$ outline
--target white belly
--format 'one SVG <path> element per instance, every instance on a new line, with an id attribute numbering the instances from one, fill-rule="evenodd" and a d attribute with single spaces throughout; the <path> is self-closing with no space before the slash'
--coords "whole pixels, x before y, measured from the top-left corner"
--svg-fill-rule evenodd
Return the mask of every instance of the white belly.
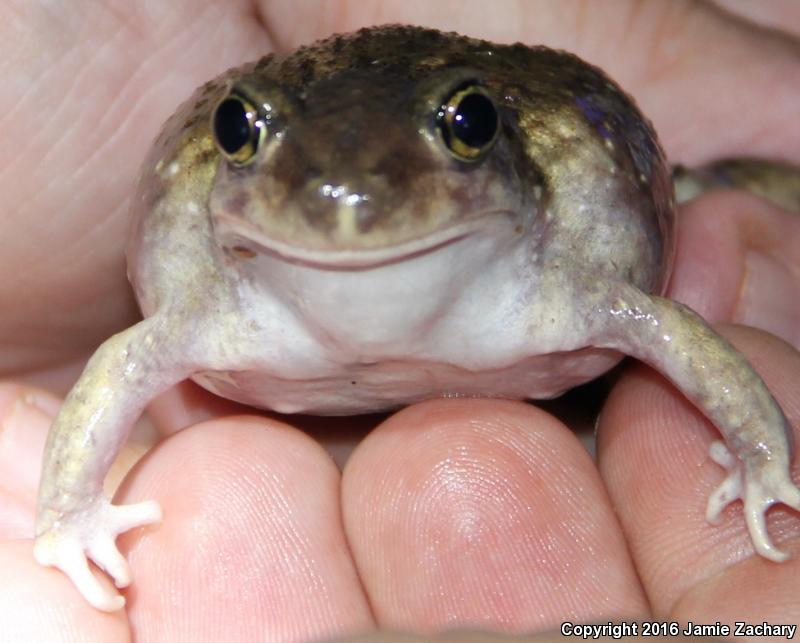
<path id="1" fill-rule="evenodd" d="M 236 282 L 238 307 L 228 316 L 216 317 L 220 350 L 193 379 L 204 388 L 229 399 L 286 413 L 349 414 L 375 412 L 441 396 L 498 397 L 514 399 L 550 398 L 600 375 L 622 358 L 615 351 L 590 348 L 585 312 L 593 310 L 591 303 L 578 301 L 559 270 L 554 277 L 540 274 L 528 240 L 488 235 L 474 237 L 414 258 L 366 270 L 328 271 L 287 262 L 267 254 L 252 257 L 244 266 L 248 271 Z"/>
<path id="2" fill-rule="evenodd" d="M 192 378 L 203 387 L 221 396 L 250 405 L 271 409 L 284 413 L 306 413 L 330 415 L 347 415 L 385 410 L 436 397 L 496 397 L 512 399 L 541 399 L 554 397 L 571 388 L 594 378 L 611 368 L 623 357 L 614 351 L 597 349 L 584 350 L 535 356 L 503 369 L 475 372 L 446 364 L 396 361 L 355 365 L 317 379 L 284 379 L 263 371 L 207 372 L 197 374 Z"/>

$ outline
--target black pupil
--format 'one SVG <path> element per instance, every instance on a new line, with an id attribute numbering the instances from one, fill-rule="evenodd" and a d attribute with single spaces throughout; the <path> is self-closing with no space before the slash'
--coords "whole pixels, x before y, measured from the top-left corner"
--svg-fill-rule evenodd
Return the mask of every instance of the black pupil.
<path id="1" fill-rule="evenodd" d="M 250 125 L 245 108 L 241 101 L 234 99 L 226 99 L 218 106 L 214 119 L 215 136 L 226 153 L 232 154 L 240 150 L 250 139 Z"/>
<path id="2" fill-rule="evenodd" d="M 473 93 L 462 98 L 458 105 L 452 121 L 452 132 L 464 144 L 471 147 L 479 148 L 492 141 L 497 129 L 497 113 L 491 100 L 483 94 Z"/>

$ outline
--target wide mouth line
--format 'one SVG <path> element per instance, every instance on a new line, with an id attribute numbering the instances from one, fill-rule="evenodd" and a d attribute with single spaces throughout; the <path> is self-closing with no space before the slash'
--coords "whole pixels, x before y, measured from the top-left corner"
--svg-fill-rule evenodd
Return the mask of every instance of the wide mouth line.
<path id="1" fill-rule="evenodd" d="M 397 244 L 374 248 L 330 249 L 305 248 L 268 237 L 250 223 L 224 212 L 216 215 L 216 224 L 217 232 L 231 232 L 241 237 L 244 244 L 256 244 L 258 250 L 287 262 L 325 270 L 365 270 L 413 259 L 458 242 L 486 228 L 486 219 L 484 215 L 473 216 L 467 221 L 451 225 L 416 238 L 409 239 Z"/>

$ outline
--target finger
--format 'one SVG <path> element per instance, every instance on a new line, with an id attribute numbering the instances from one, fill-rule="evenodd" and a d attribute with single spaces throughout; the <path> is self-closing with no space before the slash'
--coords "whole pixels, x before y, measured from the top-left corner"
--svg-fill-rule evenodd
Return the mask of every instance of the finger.
<path id="1" fill-rule="evenodd" d="M 61 400 L 37 388 L 13 383 L 2 383 L 0 387 L 0 538 L 33 538 L 34 514 L 41 470 L 42 457 L 49 428 L 61 404 Z M 152 443 L 146 436 L 138 436 L 134 430 L 134 435 L 123 447 L 113 464 L 105 483 L 106 492 L 112 493 L 122 479 Z"/>
<path id="2" fill-rule="evenodd" d="M 82 599 L 76 600 L 75 589 L 64 574 L 39 566 L 33 559 L 31 541 L 0 541 L 0 567 L 3 571 L 0 586 L 0 641 L 55 641 L 67 643 L 100 643 L 111 641 L 123 643 L 130 640 L 128 621 L 124 611 L 109 614 L 95 609 Z M 108 581 L 103 581 L 109 587 Z"/>
<path id="3" fill-rule="evenodd" d="M 601 620 L 610 615 L 641 616 L 647 611 L 615 517 L 590 457 L 572 434 L 552 417 L 527 404 L 486 400 L 431 401 L 402 411 L 377 428 L 353 453 L 343 475 L 343 513 L 351 549 L 380 627 L 423 632 L 470 625 L 520 632 L 552 626 L 568 618 L 581 622 Z"/>
<path id="4" fill-rule="evenodd" d="M 60 402 L 53 397 L 36 389 L 9 383 L 0 384 L 0 539 L 33 538 L 33 521 L 42 455 L 46 437 L 55 409 Z"/>
<path id="5" fill-rule="evenodd" d="M 793 553 L 795 558 L 784 564 L 771 563 L 755 554 L 747 532 L 741 503 L 736 503 L 722 513 L 720 526 L 709 525 L 703 518 L 707 497 L 727 474 L 708 456 L 709 445 L 719 436 L 715 429 L 676 391 L 661 378 L 644 367 L 637 367 L 624 377 L 609 399 L 600 420 L 598 435 L 599 466 L 629 540 L 632 553 L 656 616 L 706 622 L 720 622 L 773 620 L 778 623 L 798 622 L 800 609 L 795 599 L 800 558 L 800 514 L 781 505 L 768 512 L 769 534 L 777 546 Z M 778 339 L 756 330 L 742 327 L 723 327 L 724 332 L 754 362 L 789 418 L 800 417 L 800 393 L 795 384 L 800 374 L 800 355 Z M 800 468 L 795 463 L 794 478 L 799 478 Z"/>
<path id="6" fill-rule="evenodd" d="M 267 53 L 269 44 L 250 2 L 241 0 L 219 3 L 185 0 L 139 7 L 129 3 L 84 1 L 46 5 L 13 0 L 0 4 L 0 54 L 13 73 L 4 74 L 0 92 L 0 131 L 4 144 L 0 152 L 0 191 L 4 200 L 4 230 L 0 258 L 4 278 L 0 290 L 0 372 L 11 373 L 61 362 L 92 350 L 100 340 L 131 323 L 138 313 L 125 276 L 123 251 L 129 230 L 128 201 L 143 159 L 161 124 L 197 86 L 228 68 Z M 47 104 L 49 117 L 38 120 L 32 128 L 18 126 Z"/>
<path id="7" fill-rule="evenodd" d="M 237 415 L 252 413 L 252 408 L 212 394 L 190 380 L 186 380 L 162 394 L 149 403 L 147 407 L 147 416 L 152 422 L 157 431 L 163 435 L 170 435 L 189 426 L 212 419 Z"/>
<path id="8" fill-rule="evenodd" d="M 184 428 L 210 419 L 255 413 L 252 408 L 220 397 L 209 392 L 190 381 L 186 381 L 159 396 L 148 405 L 146 416 L 161 435 L 170 435 Z M 357 443 L 385 417 L 386 413 L 356 416 L 333 416 L 323 417 L 304 415 L 296 415 L 291 418 L 292 425 L 321 443 L 341 469 Z M 259 414 L 281 421 L 284 417 L 266 410 Z"/>
<path id="9" fill-rule="evenodd" d="M 748 0 L 712 0 L 720 7 L 748 21 L 771 28 L 780 30 L 800 36 L 800 5 L 794 0 L 773 0 L 769 2 L 760 2 L 755 3 Z"/>
<path id="10" fill-rule="evenodd" d="M 142 640 L 284 640 L 315 640 L 346 631 L 365 631 L 373 626 L 369 610 L 348 551 L 340 520 L 338 471 L 324 451 L 306 435 L 277 422 L 250 416 L 209 422 L 182 431 L 159 445 L 141 464 L 116 502 L 132 497 L 158 499 L 165 514 L 160 526 L 130 533 L 120 539 L 120 548 L 129 558 L 134 581 L 126 593 L 133 626 Z"/>
<path id="11" fill-rule="evenodd" d="M 710 321 L 733 321 L 767 330 L 800 347 L 800 218 L 765 201 L 741 192 L 717 192 L 688 203 L 681 209 L 676 259 L 668 295 L 688 305 Z"/>
<path id="12" fill-rule="evenodd" d="M 322 0 L 260 0 L 259 5 L 265 22 L 278 47 L 287 49 L 337 31 L 348 31 L 373 24 L 398 22 L 424 25 L 502 42 L 520 42 L 569 49 L 605 70 L 631 92 L 654 123 L 670 156 L 688 164 L 739 152 L 799 160 L 800 119 L 796 119 L 796 106 L 800 98 L 800 75 L 796 43 L 769 30 L 755 28 L 703 2 L 643 3 L 631 0 L 608 3 L 588 3 L 576 0 L 558 2 L 505 0 L 489 3 L 473 0 L 427 3 L 402 3 L 373 0 L 358 3 L 358 11 L 351 11 L 351 2 Z"/>

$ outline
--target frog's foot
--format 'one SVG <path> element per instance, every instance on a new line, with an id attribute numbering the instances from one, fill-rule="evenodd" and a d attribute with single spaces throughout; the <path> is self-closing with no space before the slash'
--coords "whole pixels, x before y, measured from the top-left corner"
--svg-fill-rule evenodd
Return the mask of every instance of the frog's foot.
<path id="1" fill-rule="evenodd" d="M 43 533 L 37 536 L 34 546 L 34 556 L 41 565 L 58 567 L 70 578 L 78 590 L 93 607 L 105 611 L 115 611 L 124 607 L 125 599 L 117 593 L 107 591 L 90 570 L 87 559 L 91 559 L 113 579 L 116 587 L 122 588 L 130 585 L 130 570 L 127 562 L 116 546 L 115 540 L 118 535 L 133 528 L 161 521 L 161 509 L 155 501 L 119 506 L 112 505 L 107 499 L 101 498 L 73 513 L 60 517 Z"/>
<path id="2" fill-rule="evenodd" d="M 777 563 L 788 559 L 789 555 L 775 547 L 772 543 L 767 532 L 765 514 L 769 507 L 777 503 L 782 503 L 800 511 L 800 490 L 792 481 L 788 470 L 780 467 L 753 467 L 747 470 L 741 461 L 731 453 L 723 442 L 717 441 L 711 445 L 710 456 L 714 461 L 727 469 L 729 473 L 725 479 L 709 497 L 705 519 L 714 524 L 719 522 L 722 510 L 730 503 L 738 499 L 743 499 L 745 519 L 751 539 L 756 550 L 762 556 Z"/>

